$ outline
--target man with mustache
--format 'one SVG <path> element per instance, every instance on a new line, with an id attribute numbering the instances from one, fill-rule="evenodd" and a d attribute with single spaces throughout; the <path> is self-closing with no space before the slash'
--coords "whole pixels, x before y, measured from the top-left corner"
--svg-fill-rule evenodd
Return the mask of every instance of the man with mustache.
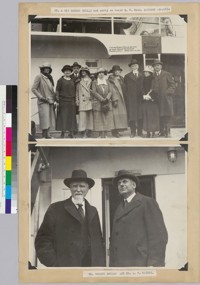
<path id="1" fill-rule="evenodd" d="M 64 180 L 65 185 L 70 188 L 71 194 L 71 198 L 51 204 L 46 213 L 43 222 L 38 231 L 35 241 L 35 245 L 37 256 L 42 264 L 49 267 L 90 267 L 105 266 L 105 253 L 99 218 L 97 209 L 89 204 L 85 197 L 88 193 L 89 189 L 93 187 L 95 183 L 93 179 L 87 177 L 87 173 L 83 170 L 79 169 L 80 170 L 74 170 L 71 177 Z"/>

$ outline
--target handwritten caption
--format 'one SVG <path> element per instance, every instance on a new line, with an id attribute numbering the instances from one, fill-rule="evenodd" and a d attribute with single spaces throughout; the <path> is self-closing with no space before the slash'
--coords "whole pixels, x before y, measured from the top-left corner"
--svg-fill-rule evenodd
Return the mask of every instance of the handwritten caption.
<path id="1" fill-rule="evenodd" d="M 154 277 L 157 275 L 156 270 L 119 270 L 115 271 L 109 270 L 100 270 L 96 271 L 83 271 L 83 277 L 120 277 Z"/>
<path id="2" fill-rule="evenodd" d="M 130 13 L 136 14 L 141 13 L 166 13 L 171 12 L 171 6 L 118 6 L 114 7 L 51 7 L 51 13 L 54 14 L 94 14 L 104 14 L 111 13 L 117 14 Z"/>

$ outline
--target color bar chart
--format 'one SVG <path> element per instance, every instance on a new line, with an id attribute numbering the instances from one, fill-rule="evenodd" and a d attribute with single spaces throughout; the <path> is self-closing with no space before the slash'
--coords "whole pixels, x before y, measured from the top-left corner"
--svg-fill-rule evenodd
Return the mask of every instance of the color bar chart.
<path id="1" fill-rule="evenodd" d="M 17 149 L 17 86 L 0 86 L 0 107 L 1 117 L 0 140 L 0 155 L 1 159 L 0 168 L 0 176 L 1 174 L 0 183 L 0 213 L 8 214 L 17 212 Z"/>

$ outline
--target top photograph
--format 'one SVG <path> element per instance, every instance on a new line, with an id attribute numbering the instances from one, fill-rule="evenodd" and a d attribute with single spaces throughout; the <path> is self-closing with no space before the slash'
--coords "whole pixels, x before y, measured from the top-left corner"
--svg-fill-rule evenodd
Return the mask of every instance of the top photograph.
<path id="1" fill-rule="evenodd" d="M 105 17 L 64 17 L 60 16 L 56 17 L 29 15 L 30 48 L 29 57 L 29 87 L 30 133 L 37 140 L 62 139 L 108 139 L 119 140 L 123 139 L 132 140 L 156 140 L 181 139 L 187 132 L 187 20 L 187 15 L 154 16 L 122 17 L 109 16 Z"/>

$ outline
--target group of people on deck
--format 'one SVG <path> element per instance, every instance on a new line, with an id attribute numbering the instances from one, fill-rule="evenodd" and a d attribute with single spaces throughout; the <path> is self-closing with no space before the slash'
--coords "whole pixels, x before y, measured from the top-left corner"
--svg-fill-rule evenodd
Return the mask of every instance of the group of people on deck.
<path id="1" fill-rule="evenodd" d="M 132 59 L 129 65 L 131 71 L 123 77 L 121 76 L 122 68 L 118 65 L 113 65 L 112 69 L 108 72 L 103 66 L 97 70 L 95 76 L 91 74 L 88 67 L 82 67 L 76 62 L 72 65 L 64 65 L 61 71 L 63 74 L 57 82 L 54 92 L 54 84 L 51 65 L 48 62 L 40 66 L 40 74 L 36 76 L 32 88 L 32 92 L 38 97 L 38 108 L 40 124 L 43 138 L 51 138 L 50 131 L 51 128 L 61 131 L 60 138 L 65 138 L 67 133 L 67 138 L 81 137 L 83 138 L 92 137 L 93 132 L 98 132 L 99 138 L 104 138 L 111 134 L 114 137 L 118 138 L 122 136 L 122 132 L 130 129 L 130 137 L 140 136 L 150 137 L 159 136 L 170 137 L 170 120 L 173 115 L 173 96 L 176 86 L 173 77 L 169 72 L 162 70 L 163 63 L 156 59 L 152 66 L 145 66 L 143 73 L 139 72 L 139 65 L 137 59 Z"/>

